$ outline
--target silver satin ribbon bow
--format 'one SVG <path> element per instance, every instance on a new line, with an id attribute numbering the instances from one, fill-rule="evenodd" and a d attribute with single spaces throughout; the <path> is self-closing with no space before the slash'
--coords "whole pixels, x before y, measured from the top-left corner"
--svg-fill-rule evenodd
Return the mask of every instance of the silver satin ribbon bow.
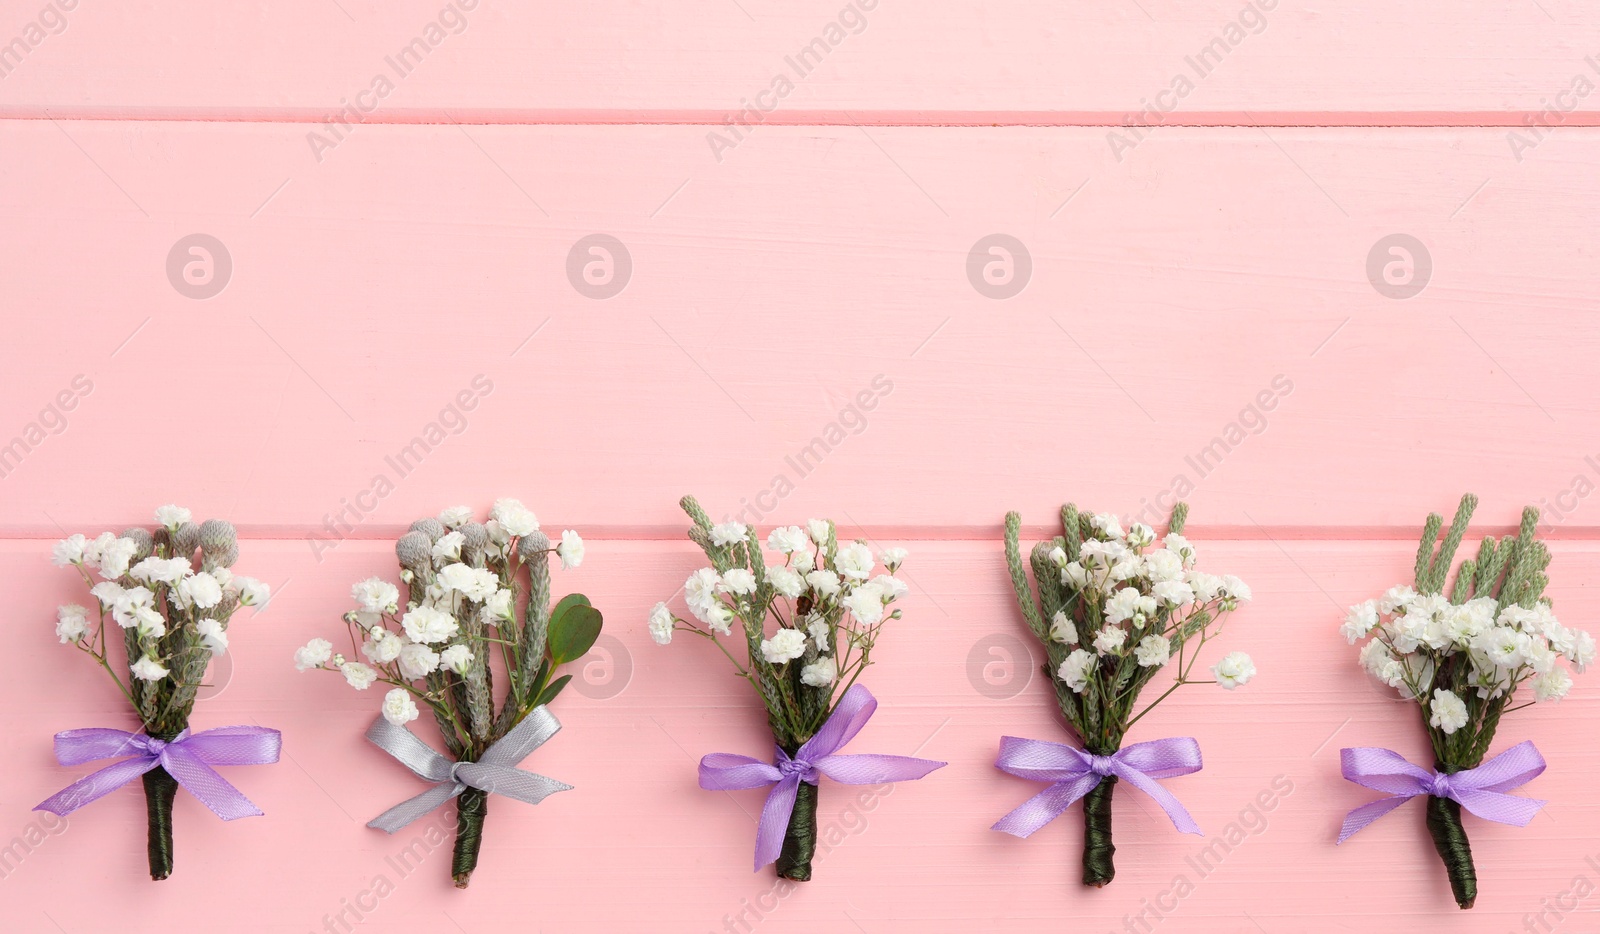
<path id="1" fill-rule="evenodd" d="M 365 734 L 368 739 L 434 787 L 389 809 L 366 825 L 392 834 L 439 807 L 469 787 L 535 804 L 554 793 L 569 790 L 575 786 L 514 767 L 561 729 L 558 721 L 542 706 L 534 708 L 517 726 L 490 747 L 477 762 L 455 762 L 430 747 L 409 730 L 379 717 Z"/>

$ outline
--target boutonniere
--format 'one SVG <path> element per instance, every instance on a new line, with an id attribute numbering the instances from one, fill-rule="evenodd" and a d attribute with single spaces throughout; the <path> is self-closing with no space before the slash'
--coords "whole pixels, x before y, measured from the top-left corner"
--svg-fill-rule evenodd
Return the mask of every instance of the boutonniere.
<path id="1" fill-rule="evenodd" d="M 714 524 L 692 496 L 679 503 L 693 522 L 688 536 L 703 550 L 711 566 L 694 571 L 684 586 L 685 602 L 693 619 L 678 618 L 663 601 L 653 608 L 648 627 L 655 642 L 668 645 L 676 631 L 689 633 L 713 643 L 764 701 L 774 744 L 771 760 L 718 752 L 702 758 L 698 774 L 702 789 L 723 790 L 771 787 L 758 824 L 754 869 L 774 863 L 779 877 L 797 881 L 810 880 L 817 839 L 816 817 L 821 776 L 846 784 L 872 784 L 919 779 L 947 763 L 905 756 L 839 753 L 873 715 L 878 703 L 858 679 L 869 664 L 881 628 L 902 615 L 893 605 L 908 589 L 895 574 L 907 555 L 903 549 L 888 549 L 876 559 L 866 542 L 838 543 L 833 522 L 811 519 L 805 527 L 776 528 L 766 538 L 773 555 L 764 554 L 756 530 L 738 522 Z"/>
<path id="2" fill-rule="evenodd" d="M 391 686 L 366 737 L 432 787 L 385 812 L 367 825 L 391 834 L 453 799 L 458 812 L 451 873 L 456 887 L 466 888 L 478 861 L 491 794 L 535 804 L 570 785 L 516 767 L 561 727 L 547 708 L 573 676 L 556 676 L 557 669 L 584 656 L 601 632 L 602 616 L 582 594 L 571 594 L 551 605 L 551 557 L 568 569 L 579 565 L 585 552 L 581 537 L 569 530 L 554 544 L 540 529 L 535 515 L 515 499 L 500 499 L 485 523 L 475 522 L 468 507 L 445 509 L 438 518 L 418 519 L 396 543 L 401 588 L 378 576 L 353 585 L 356 608 L 344 614 L 351 647 L 347 655 L 325 639 L 314 639 L 295 653 L 297 669 L 336 672 L 359 692 L 379 683 Z M 431 713 L 450 756 L 441 755 L 409 729 L 424 707 Z M 494 680 L 504 679 L 497 708 Z"/>
<path id="3" fill-rule="evenodd" d="M 1021 519 L 1014 511 L 1005 518 L 1005 550 L 1011 578 L 1026 624 L 1046 649 L 1048 675 L 1062 713 L 1080 746 L 1003 736 L 996 766 L 1010 774 L 1051 785 L 995 824 L 994 829 L 1027 838 L 1082 798 L 1086 829 L 1082 864 L 1084 885 L 1102 887 L 1114 878 L 1111 799 L 1116 784 L 1123 780 L 1158 802 L 1180 832 L 1199 834 L 1200 829 L 1179 801 L 1156 780 L 1199 771 L 1203 765 L 1197 741 L 1187 736 L 1123 745 L 1130 728 L 1184 684 L 1215 684 L 1230 690 L 1248 682 L 1257 672 L 1248 654 L 1231 651 L 1210 667 L 1211 678 L 1193 676 L 1206 642 L 1219 631 L 1224 617 L 1253 596 L 1240 578 L 1200 572 L 1194 547 L 1182 534 L 1188 506 L 1179 502 L 1159 543 L 1151 527 L 1133 522 L 1125 532 L 1116 515 L 1079 513 L 1071 503 L 1062 508 L 1063 535 L 1034 546 L 1030 558 L 1038 597 L 1030 588 L 1019 542 Z M 1141 704 L 1140 693 L 1158 678 L 1167 685 L 1155 699 Z"/>
<path id="4" fill-rule="evenodd" d="M 94 609 L 71 604 L 58 608 L 57 638 L 94 660 L 116 684 L 140 722 L 136 732 L 110 728 L 71 729 L 55 735 L 55 753 L 62 766 L 114 758 L 121 760 L 73 783 L 34 808 L 63 816 L 139 778 L 147 800 L 149 869 L 153 881 L 169 878 L 174 865 L 172 812 L 177 790 L 184 787 L 223 820 L 260 815 L 261 811 L 212 767 L 267 764 L 278 760 L 281 739 L 278 731 L 257 726 L 229 726 L 191 732 L 189 721 L 211 660 L 229 649 L 229 624 L 238 609 L 265 604 L 269 593 L 266 584 L 230 571 L 239 554 L 235 531 L 229 523 L 214 519 L 195 524 L 189 510 L 169 504 L 156 510 L 157 529 L 131 528 L 116 536 L 108 531 L 91 540 L 77 533 L 54 546 L 53 563 L 77 570 L 94 599 Z"/>
<path id="5" fill-rule="evenodd" d="M 1413 797 L 1426 796 L 1425 821 L 1460 909 L 1472 908 L 1477 894 L 1476 874 L 1461 814 L 1463 808 L 1480 818 L 1524 827 L 1545 802 L 1505 793 L 1539 776 L 1546 764 L 1531 742 L 1518 743 L 1484 762 L 1503 715 L 1539 703 L 1560 701 L 1573 684 L 1563 661 L 1580 671 L 1595 658 L 1595 639 L 1558 621 L 1545 594 L 1550 553 L 1535 537 L 1539 514 L 1532 506 L 1524 510 L 1517 537 L 1484 538 L 1475 556 L 1462 561 L 1451 581 L 1452 563 L 1478 499 L 1465 495 L 1441 543 L 1442 515 L 1430 514 L 1423 529 L 1412 585 L 1392 587 L 1382 598 L 1353 606 L 1340 630 L 1352 644 L 1365 640 L 1358 657 L 1364 670 L 1415 703 L 1432 748 L 1432 769 L 1416 765 L 1380 746 L 1341 749 L 1341 768 L 1345 779 L 1389 795 L 1351 811 L 1341 827 L 1339 843 Z M 1517 691 L 1528 682 L 1533 700 L 1517 702 Z"/>

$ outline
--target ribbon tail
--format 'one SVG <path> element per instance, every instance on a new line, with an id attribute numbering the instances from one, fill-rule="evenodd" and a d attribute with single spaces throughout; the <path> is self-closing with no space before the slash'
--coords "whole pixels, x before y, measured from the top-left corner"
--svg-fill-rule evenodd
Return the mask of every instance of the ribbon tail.
<path id="1" fill-rule="evenodd" d="M 574 786 L 534 773 L 518 769 L 480 763 L 469 763 L 461 766 L 457 773 L 458 781 L 491 794 L 508 797 L 531 804 L 537 804 L 550 795 L 562 791 L 571 790 Z"/>
<path id="2" fill-rule="evenodd" d="M 765 866 L 775 862 L 781 853 L 783 840 L 796 802 L 800 777 L 795 773 L 783 777 L 773 788 L 766 799 L 759 821 L 755 851 L 754 870 L 758 871 Z"/>
<path id="3" fill-rule="evenodd" d="M 781 781 L 784 775 L 772 764 L 741 755 L 729 753 L 713 753 L 703 757 L 699 764 L 698 777 L 700 788 L 708 790 L 739 790 L 767 786 Z"/>
<path id="4" fill-rule="evenodd" d="M 1007 833 L 1020 838 L 1026 838 L 1053 820 L 1100 783 L 1101 777 L 1089 772 L 1073 780 L 1059 782 L 1051 785 L 1034 796 L 992 825 L 991 829 Z"/>
<path id="5" fill-rule="evenodd" d="M 34 807 L 34 811 L 47 811 L 61 816 L 65 816 L 119 788 L 157 766 L 157 759 L 151 757 L 128 759 L 108 766 L 78 780 Z"/>
<path id="6" fill-rule="evenodd" d="M 814 761 L 814 766 L 821 773 L 836 781 L 846 784 L 877 784 L 887 782 L 917 780 L 946 765 L 945 762 L 906 756 L 877 754 L 830 755 Z"/>
<path id="7" fill-rule="evenodd" d="M 204 804 L 221 819 L 226 821 L 253 816 L 260 816 L 264 813 L 242 793 L 193 752 L 181 744 L 172 744 L 162 751 L 160 762 L 176 781 Z"/>
<path id="8" fill-rule="evenodd" d="M 391 808 L 368 823 L 367 826 L 392 834 L 429 813 L 461 793 L 466 786 L 455 782 L 446 782 L 437 785 Z"/>
<path id="9" fill-rule="evenodd" d="M 1516 826 L 1527 826 L 1547 803 L 1543 800 L 1527 798 L 1484 790 L 1459 790 L 1452 796 L 1471 813 L 1483 819 Z"/>
<path id="10" fill-rule="evenodd" d="M 1180 832 L 1197 835 L 1203 835 L 1202 831 L 1189 813 L 1175 796 L 1157 781 L 1139 770 L 1118 761 L 1113 769 L 1118 776 L 1143 792 L 1157 802 L 1163 809 L 1174 825 Z"/>
<path id="11" fill-rule="evenodd" d="M 1396 795 L 1371 802 L 1350 811 L 1343 822 L 1336 844 L 1341 844 L 1351 836 L 1410 799 L 1411 795 Z"/>

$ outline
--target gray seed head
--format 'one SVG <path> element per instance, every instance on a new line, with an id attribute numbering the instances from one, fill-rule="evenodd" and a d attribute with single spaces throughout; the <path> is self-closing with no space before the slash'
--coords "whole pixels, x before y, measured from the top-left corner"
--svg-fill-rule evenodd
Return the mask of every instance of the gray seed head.
<path id="1" fill-rule="evenodd" d="M 430 544 L 445 535 L 447 531 L 442 523 L 435 518 L 427 517 L 415 521 L 409 526 L 409 531 L 422 532 L 429 538 Z"/>
<path id="2" fill-rule="evenodd" d="M 234 527 L 228 521 L 216 519 L 208 519 L 201 524 L 198 531 L 199 545 L 208 557 L 222 554 L 235 547 L 237 537 Z"/>
<path id="3" fill-rule="evenodd" d="M 154 538 L 150 531 L 143 528 L 135 527 L 124 530 L 120 536 L 138 542 L 138 550 L 130 560 L 130 566 L 152 555 L 154 547 Z"/>
<path id="4" fill-rule="evenodd" d="M 473 566 L 482 566 L 486 546 L 489 541 L 489 535 L 485 526 L 476 522 L 467 522 L 460 526 L 456 531 L 462 535 L 463 541 L 461 552 L 464 561 Z"/>
<path id="5" fill-rule="evenodd" d="M 543 556 L 550 548 L 550 542 L 547 536 L 541 531 L 537 530 L 519 539 L 517 546 L 519 555 L 525 561 L 532 561 Z"/>
<path id="6" fill-rule="evenodd" d="M 396 554 L 401 566 L 415 571 L 430 567 L 432 547 L 432 541 L 426 532 L 418 530 L 405 532 L 396 542 Z"/>
<path id="7" fill-rule="evenodd" d="M 235 543 L 230 545 L 227 549 L 220 552 L 202 552 L 203 558 L 202 563 L 205 568 L 224 567 L 230 567 L 236 562 L 239 555 L 238 545 Z"/>
<path id="8" fill-rule="evenodd" d="M 185 522 L 171 536 L 172 547 L 175 556 L 191 557 L 200 544 L 200 526 L 192 522 Z"/>

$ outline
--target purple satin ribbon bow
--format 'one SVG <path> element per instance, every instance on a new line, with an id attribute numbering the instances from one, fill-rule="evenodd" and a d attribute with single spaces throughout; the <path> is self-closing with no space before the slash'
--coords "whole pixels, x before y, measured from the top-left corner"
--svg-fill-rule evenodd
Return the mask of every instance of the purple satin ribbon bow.
<path id="1" fill-rule="evenodd" d="M 716 753 L 703 756 L 699 768 L 699 786 L 708 790 L 738 790 L 775 785 L 766 800 L 759 823 L 755 852 L 756 871 L 778 859 L 801 781 L 816 785 L 821 774 L 844 784 L 876 784 L 919 779 L 948 763 L 912 757 L 874 754 L 836 755 L 836 751 L 849 742 L 865 725 L 876 709 L 877 702 L 864 686 L 857 684 L 847 690 L 822 728 L 791 757 L 778 747 L 772 765 L 744 755 Z"/>
<path id="2" fill-rule="evenodd" d="M 1203 833 L 1180 802 L 1154 779 L 1194 773 L 1203 767 L 1197 740 L 1189 737 L 1169 738 L 1130 745 L 1109 756 L 1094 755 L 1074 747 L 1058 743 L 1003 736 L 995 766 L 1000 770 L 1027 779 L 1053 783 L 994 824 L 991 828 L 1025 838 L 1045 826 L 1099 784 L 1105 776 L 1116 776 L 1144 792 L 1160 804 L 1178 830 L 1196 835 Z"/>
<path id="3" fill-rule="evenodd" d="M 1344 778 L 1362 786 L 1389 793 L 1390 797 L 1379 799 L 1350 811 L 1343 823 L 1338 844 L 1414 796 L 1430 795 L 1452 799 L 1479 818 L 1517 826 L 1526 826 L 1547 802 L 1503 793 L 1528 782 L 1543 772 L 1547 765 L 1531 741 L 1523 741 L 1477 767 L 1448 774 L 1417 767 L 1395 751 L 1379 747 L 1341 748 L 1341 769 Z"/>
<path id="4" fill-rule="evenodd" d="M 282 735 L 276 730 L 254 726 L 228 726 L 191 734 L 187 729 L 168 742 L 147 735 L 106 728 L 68 730 L 56 734 L 54 744 L 57 760 L 63 767 L 114 757 L 130 757 L 80 779 L 33 808 L 65 816 L 160 766 L 224 821 L 263 814 L 257 807 L 210 766 L 217 765 L 245 765 L 268 764 L 278 761 Z"/>

